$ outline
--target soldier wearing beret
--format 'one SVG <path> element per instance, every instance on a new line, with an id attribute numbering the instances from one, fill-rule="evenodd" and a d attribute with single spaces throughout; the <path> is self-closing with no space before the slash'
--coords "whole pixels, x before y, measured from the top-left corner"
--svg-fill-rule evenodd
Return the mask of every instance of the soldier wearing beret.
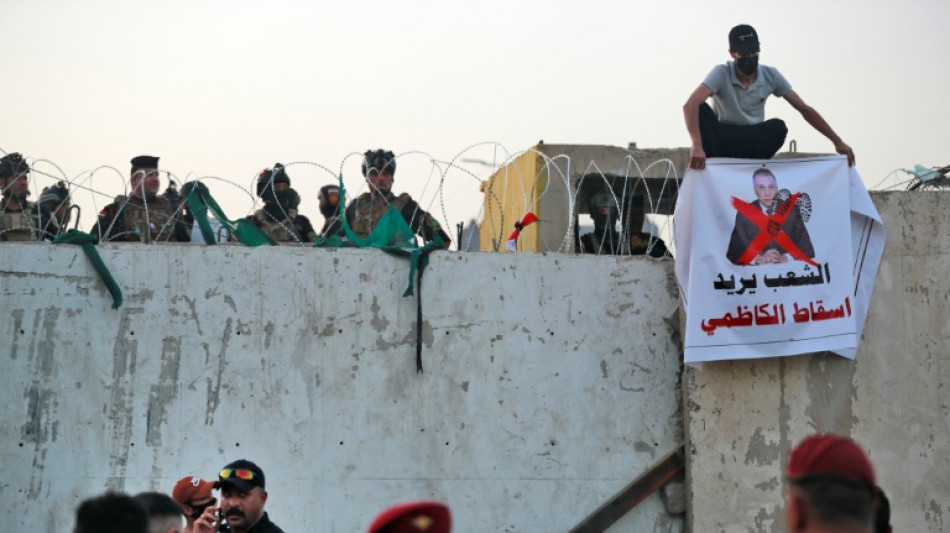
<path id="1" fill-rule="evenodd" d="M 442 503 L 431 501 L 418 501 L 397 505 L 384 511 L 374 520 L 367 533 L 451 533 L 451 514 L 449 508 Z"/>
<path id="2" fill-rule="evenodd" d="M 26 200 L 30 193 L 28 180 L 29 166 L 19 153 L 10 153 L 0 159 L 0 189 L 2 189 L 2 199 L 0 199 L 0 241 L 30 241 L 37 240 L 36 222 L 34 216 L 34 204 Z"/>
<path id="3" fill-rule="evenodd" d="M 873 466 L 865 452 L 851 439 L 830 434 L 817 434 L 806 438 L 790 451 L 786 471 L 786 480 L 788 485 L 786 511 L 787 531 L 791 533 L 824 532 L 872 532 L 875 502 L 878 492 Z"/>
<path id="4" fill-rule="evenodd" d="M 160 180 L 158 172 L 158 157 L 143 155 L 131 159 L 131 194 L 127 197 L 123 195 L 116 197 L 115 202 L 106 206 L 100 213 L 92 233 L 99 236 L 100 241 L 137 242 L 147 243 L 158 242 L 190 242 L 190 237 L 186 227 L 176 216 L 175 207 L 165 198 L 158 195 Z"/>

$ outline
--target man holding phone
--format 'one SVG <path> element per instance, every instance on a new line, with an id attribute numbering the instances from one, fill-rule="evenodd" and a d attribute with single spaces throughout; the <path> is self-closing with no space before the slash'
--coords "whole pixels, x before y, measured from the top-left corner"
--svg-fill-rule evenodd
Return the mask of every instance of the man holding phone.
<path id="1" fill-rule="evenodd" d="M 220 490 L 220 508 L 208 507 L 195 522 L 193 532 L 198 533 L 211 533 L 218 530 L 222 518 L 227 521 L 233 533 L 283 533 L 283 529 L 272 523 L 264 509 L 268 494 L 265 489 L 265 477 L 263 471 L 254 463 L 245 459 L 232 462 L 220 471 L 217 485 Z"/>

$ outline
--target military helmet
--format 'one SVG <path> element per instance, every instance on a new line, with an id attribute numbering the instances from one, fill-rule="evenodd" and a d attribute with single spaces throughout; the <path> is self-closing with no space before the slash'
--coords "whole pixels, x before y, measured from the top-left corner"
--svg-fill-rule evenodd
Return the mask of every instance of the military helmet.
<path id="1" fill-rule="evenodd" d="M 614 210 L 618 209 L 616 201 L 610 189 L 606 187 L 591 190 L 591 192 L 587 198 L 588 207 L 591 213 L 597 209 L 605 207 L 609 207 Z"/>
<path id="2" fill-rule="evenodd" d="M 275 163 L 273 169 L 264 169 L 260 174 L 257 181 L 257 195 L 262 198 L 265 190 L 270 183 L 286 183 L 289 187 L 291 183 L 289 176 L 281 163 Z"/>
<path id="3" fill-rule="evenodd" d="M 294 188 L 289 188 L 284 191 L 278 192 L 277 197 L 279 201 L 285 202 L 285 205 L 288 210 L 296 210 L 301 202 L 301 198 L 298 192 Z"/>
<path id="4" fill-rule="evenodd" d="M 64 181 L 60 181 L 54 185 L 44 188 L 39 198 L 39 204 L 49 205 L 54 208 L 60 205 L 68 204 L 70 196 L 69 189 Z"/>
<path id="5" fill-rule="evenodd" d="M 376 150 L 369 150 L 364 153 L 364 158 L 361 167 L 364 177 L 368 177 L 370 169 L 379 172 L 389 171 L 394 176 L 396 168 L 395 156 L 392 151 L 388 151 L 381 149 Z"/>
<path id="6" fill-rule="evenodd" d="M 323 217 L 328 217 L 332 216 L 337 212 L 340 198 L 339 197 L 340 191 L 338 185 L 331 185 L 322 186 L 318 193 L 319 208 Z"/>
<path id="7" fill-rule="evenodd" d="M 0 159 L 0 179 L 6 179 L 15 177 L 21 173 L 25 172 L 29 172 L 30 168 L 20 153 L 15 152 L 7 154 Z"/>

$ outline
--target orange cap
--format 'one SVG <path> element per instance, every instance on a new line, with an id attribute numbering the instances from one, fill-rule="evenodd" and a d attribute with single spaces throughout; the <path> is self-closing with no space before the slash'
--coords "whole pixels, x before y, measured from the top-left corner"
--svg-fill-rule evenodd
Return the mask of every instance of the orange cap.
<path id="1" fill-rule="evenodd" d="M 204 480 L 196 476 L 188 476 L 179 480 L 173 489 L 172 496 L 175 501 L 183 505 L 194 499 L 203 498 L 209 495 L 214 487 L 214 482 Z"/>

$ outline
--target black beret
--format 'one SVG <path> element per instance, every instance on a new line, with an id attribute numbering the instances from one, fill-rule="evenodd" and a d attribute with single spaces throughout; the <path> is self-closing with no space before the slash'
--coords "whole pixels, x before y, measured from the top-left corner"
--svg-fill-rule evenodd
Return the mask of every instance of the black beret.
<path id="1" fill-rule="evenodd" d="M 133 173 L 137 170 L 147 168 L 157 169 L 158 165 L 159 157 L 145 155 L 141 155 L 131 159 L 132 170 L 130 171 Z"/>

